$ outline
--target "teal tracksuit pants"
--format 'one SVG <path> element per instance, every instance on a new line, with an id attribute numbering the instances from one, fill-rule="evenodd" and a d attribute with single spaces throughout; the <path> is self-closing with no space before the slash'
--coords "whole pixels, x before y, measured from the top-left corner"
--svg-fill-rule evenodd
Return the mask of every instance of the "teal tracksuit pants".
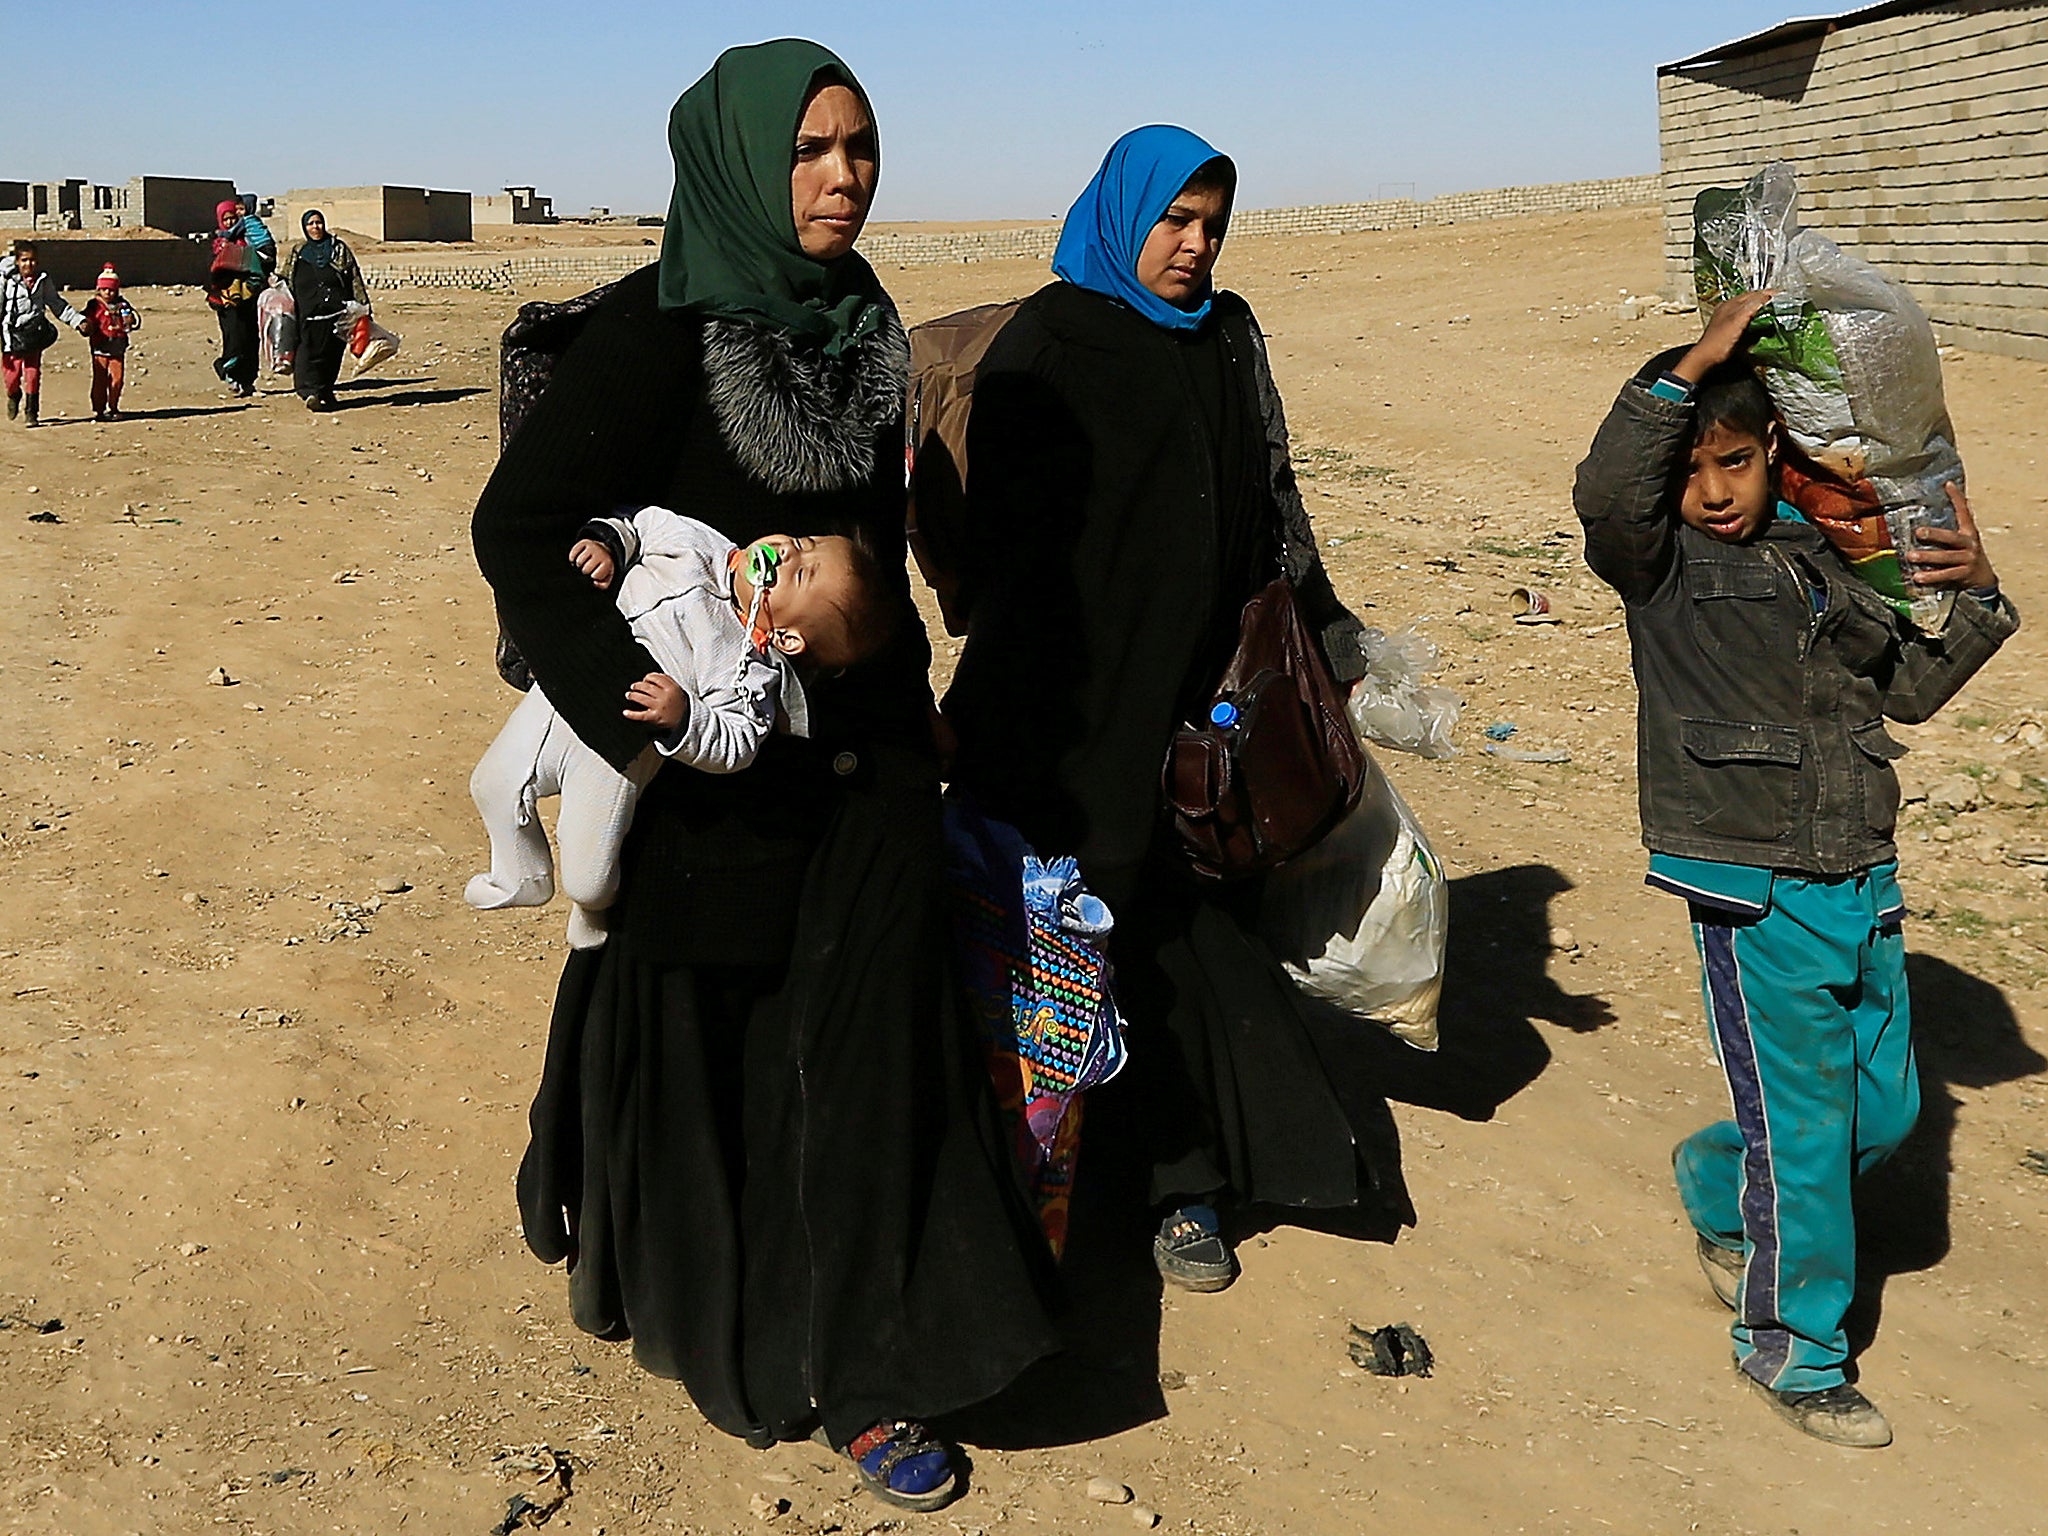
<path id="1" fill-rule="evenodd" d="M 1764 914 L 1744 918 L 1695 903 L 1693 913 L 1707 1015 L 1730 1092 L 1735 1118 L 1705 1127 L 1681 1144 L 1674 1168 L 1683 1205 L 1699 1234 L 1746 1257 L 1733 1333 L 1739 1368 L 1766 1386 L 1783 1391 L 1817 1391 L 1843 1382 L 1847 1350 L 1843 1321 L 1856 1284 L 1851 1182 L 1895 1151 L 1916 1122 L 1919 1106 L 1895 869 L 1890 866 L 1830 880 L 1775 874 Z"/>

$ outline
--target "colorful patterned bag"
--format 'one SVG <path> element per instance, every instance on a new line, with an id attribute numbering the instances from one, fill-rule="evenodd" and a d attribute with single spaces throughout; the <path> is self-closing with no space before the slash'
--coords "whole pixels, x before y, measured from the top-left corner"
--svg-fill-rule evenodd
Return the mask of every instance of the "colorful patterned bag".
<path id="1" fill-rule="evenodd" d="M 1126 1062 L 1122 1026 L 1112 995 L 1107 939 L 1114 923 L 1106 905 L 1085 888 L 1073 857 L 1041 861 L 1012 826 L 984 817 L 961 794 L 947 796 L 945 819 L 954 930 L 968 995 L 981 1029 L 986 1060 L 1012 1139 L 1017 1171 L 1055 1257 L 1064 1249 L 1085 1090 L 1112 1079 Z"/>

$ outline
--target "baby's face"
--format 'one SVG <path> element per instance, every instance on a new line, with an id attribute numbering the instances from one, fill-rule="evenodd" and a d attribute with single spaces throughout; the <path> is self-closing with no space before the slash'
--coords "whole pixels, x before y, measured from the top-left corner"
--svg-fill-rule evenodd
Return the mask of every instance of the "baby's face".
<path id="1" fill-rule="evenodd" d="M 777 534 L 757 542 L 773 547 L 780 556 L 767 600 L 778 647 L 789 654 L 808 654 L 823 666 L 839 665 L 833 658 L 848 651 L 847 616 L 854 606 L 856 577 L 851 541 L 841 536 L 809 537 Z"/>

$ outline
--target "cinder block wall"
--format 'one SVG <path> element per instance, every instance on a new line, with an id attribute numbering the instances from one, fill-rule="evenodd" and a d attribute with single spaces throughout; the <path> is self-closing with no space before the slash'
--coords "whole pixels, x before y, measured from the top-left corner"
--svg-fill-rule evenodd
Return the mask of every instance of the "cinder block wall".
<path id="1" fill-rule="evenodd" d="M 1736 184 L 1773 159 L 1789 161 L 1800 176 L 1802 220 L 1908 285 L 1947 342 L 2048 361 L 2048 4 L 1948 0 L 1735 59 L 1664 72 L 1659 78 L 1667 285 L 1671 296 L 1691 296 L 1692 200 L 1703 187 Z"/>

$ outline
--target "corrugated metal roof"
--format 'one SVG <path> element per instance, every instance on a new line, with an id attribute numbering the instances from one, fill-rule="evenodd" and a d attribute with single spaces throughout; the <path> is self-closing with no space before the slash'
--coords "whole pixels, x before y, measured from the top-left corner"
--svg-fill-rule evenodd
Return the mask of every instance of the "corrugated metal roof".
<path id="1" fill-rule="evenodd" d="M 1733 59 L 1826 34 L 1840 27 L 1856 25 L 1927 8 L 1936 0 L 1891 0 L 1834 15 L 1794 18 L 1773 27 L 1658 67 L 1658 74 L 1671 73 L 1688 67 Z"/>

